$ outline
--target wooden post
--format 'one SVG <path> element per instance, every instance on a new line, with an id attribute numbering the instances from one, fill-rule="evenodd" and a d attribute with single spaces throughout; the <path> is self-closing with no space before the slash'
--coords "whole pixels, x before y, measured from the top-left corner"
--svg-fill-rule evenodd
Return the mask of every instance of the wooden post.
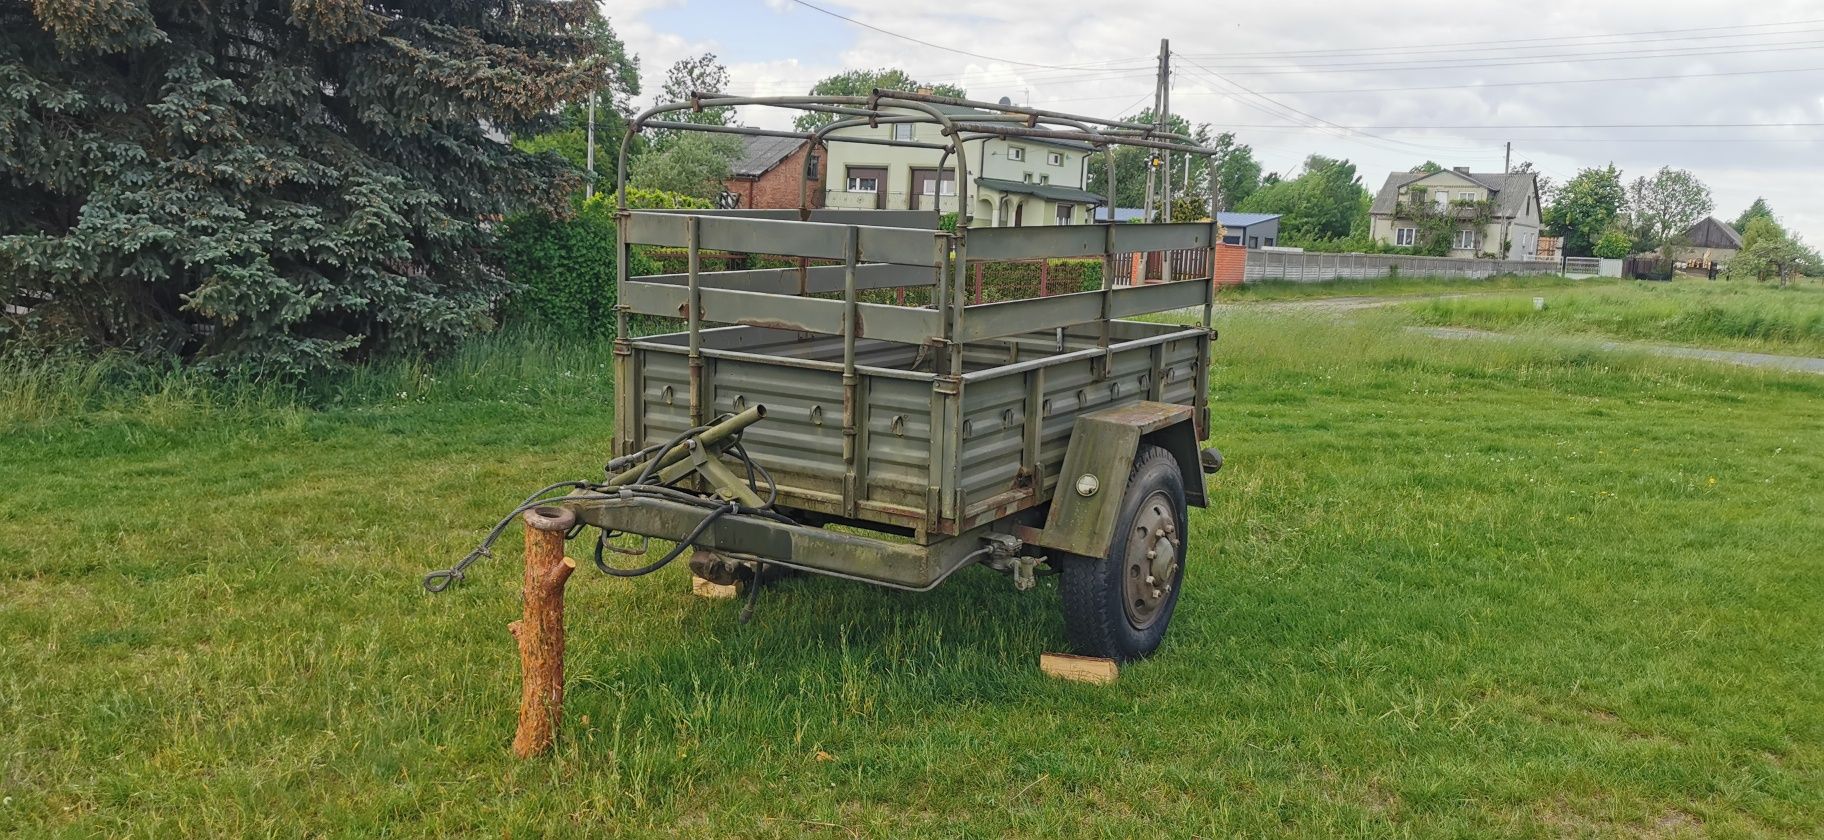
<path id="1" fill-rule="evenodd" d="M 524 604 L 523 619 L 510 623 L 509 630 L 517 641 L 522 663 L 522 699 L 513 749 L 516 756 L 525 760 L 550 750 L 562 713 L 564 685 L 564 588 L 577 563 L 564 555 L 566 533 L 575 525 L 575 513 L 565 508 L 541 506 L 525 512 L 525 575 L 522 593 Z"/>

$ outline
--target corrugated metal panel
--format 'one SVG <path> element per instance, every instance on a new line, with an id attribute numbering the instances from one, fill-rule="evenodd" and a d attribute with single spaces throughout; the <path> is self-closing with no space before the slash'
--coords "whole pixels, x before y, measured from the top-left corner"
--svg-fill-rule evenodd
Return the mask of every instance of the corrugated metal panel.
<path id="1" fill-rule="evenodd" d="M 867 487 L 864 494 L 869 499 L 918 508 L 924 507 L 932 456 L 930 410 L 931 384 L 905 380 L 869 377 L 867 386 L 868 402 L 868 447 L 862 455 L 867 459 Z"/>
<path id="2" fill-rule="evenodd" d="M 1020 469 L 1024 440 L 1025 378 L 1019 374 L 970 384 L 964 388 L 963 424 L 961 446 L 962 482 L 962 500 L 964 508 L 1011 489 Z"/>

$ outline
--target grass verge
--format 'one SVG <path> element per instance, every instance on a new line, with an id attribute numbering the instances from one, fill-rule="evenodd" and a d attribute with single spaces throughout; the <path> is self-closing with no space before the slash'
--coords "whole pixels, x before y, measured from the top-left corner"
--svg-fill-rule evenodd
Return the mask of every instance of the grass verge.
<path id="1" fill-rule="evenodd" d="M 1405 305 L 1422 323 L 1509 331 L 1529 330 L 1824 357 L 1824 286 L 1809 282 L 1785 288 L 1745 281 L 1725 282 L 1682 280 L 1669 283 L 1638 282 L 1528 294 L 1443 298 Z M 1543 295 L 1546 308 L 1537 309 L 1533 298 Z"/>
<path id="2" fill-rule="evenodd" d="M 1354 280 L 1342 279 L 1319 282 L 1303 282 L 1268 280 L 1218 288 L 1218 303 L 1238 303 L 1254 301 L 1280 301 L 1345 296 L 1364 296 L 1387 297 L 1606 286 L 1620 281 L 1603 278 L 1575 279 L 1554 275 L 1501 275 L 1487 278 L 1433 277 L 1390 277 Z"/>

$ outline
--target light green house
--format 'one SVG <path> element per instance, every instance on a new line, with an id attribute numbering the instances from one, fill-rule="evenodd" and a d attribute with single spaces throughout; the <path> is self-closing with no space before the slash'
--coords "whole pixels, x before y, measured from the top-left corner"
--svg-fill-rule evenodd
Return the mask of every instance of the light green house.
<path id="1" fill-rule="evenodd" d="M 1473 173 L 1466 167 L 1430 172 L 1392 173 L 1373 200 L 1370 213 L 1372 238 L 1385 245 L 1410 247 L 1419 236 L 1419 216 L 1448 216 L 1453 224 L 1450 256 L 1528 260 L 1536 257 L 1541 226 L 1541 209 L 1535 173 Z"/>
<path id="2" fill-rule="evenodd" d="M 1079 141 L 997 137 L 966 142 L 971 227 L 1090 224 L 1103 198 L 1084 189 L 1094 148 Z M 943 153 L 939 150 L 836 142 L 827 146 L 826 208 L 882 209 L 938 209 L 942 212 L 958 212 L 953 164 L 938 172 Z M 939 143 L 947 141 L 935 124 L 889 124 L 836 130 L 835 135 L 889 137 Z M 978 112 L 968 108 L 937 106 L 960 116 Z"/>

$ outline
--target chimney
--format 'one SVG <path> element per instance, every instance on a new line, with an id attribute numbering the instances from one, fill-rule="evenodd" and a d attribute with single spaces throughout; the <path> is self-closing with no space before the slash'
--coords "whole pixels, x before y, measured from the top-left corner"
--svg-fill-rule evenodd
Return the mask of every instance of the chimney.
<path id="1" fill-rule="evenodd" d="M 1452 169 L 1459 174 L 1470 174 L 1471 168 L 1467 166 L 1457 166 Z"/>
<path id="2" fill-rule="evenodd" d="M 919 87 L 916 92 L 922 95 L 934 95 L 934 89 L 925 85 L 924 87 Z"/>

